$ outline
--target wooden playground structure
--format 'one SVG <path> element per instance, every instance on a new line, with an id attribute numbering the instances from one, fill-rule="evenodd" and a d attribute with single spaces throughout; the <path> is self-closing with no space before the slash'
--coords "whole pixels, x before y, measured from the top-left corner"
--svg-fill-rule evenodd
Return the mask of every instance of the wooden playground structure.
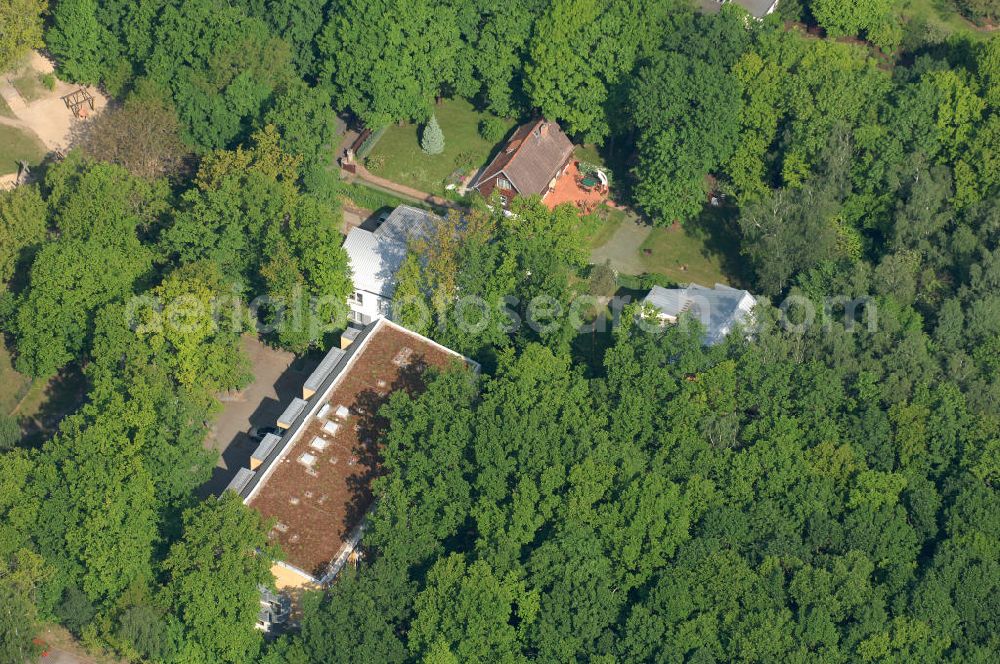
<path id="1" fill-rule="evenodd" d="M 62 100 L 75 117 L 84 119 L 95 109 L 94 98 L 90 92 L 83 88 L 78 89 L 62 97 Z"/>

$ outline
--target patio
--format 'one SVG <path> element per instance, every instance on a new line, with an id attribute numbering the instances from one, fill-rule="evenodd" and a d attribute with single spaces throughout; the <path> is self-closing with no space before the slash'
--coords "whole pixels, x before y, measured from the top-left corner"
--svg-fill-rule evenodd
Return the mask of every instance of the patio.
<path id="1" fill-rule="evenodd" d="M 574 160 L 566 168 L 563 173 L 557 180 L 554 187 L 543 197 L 543 203 L 551 210 L 562 203 L 572 203 L 585 214 L 592 212 L 608 197 L 608 188 L 599 182 L 597 178 L 589 174 L 585 175 L 578 170 L 578 162 Z"/>

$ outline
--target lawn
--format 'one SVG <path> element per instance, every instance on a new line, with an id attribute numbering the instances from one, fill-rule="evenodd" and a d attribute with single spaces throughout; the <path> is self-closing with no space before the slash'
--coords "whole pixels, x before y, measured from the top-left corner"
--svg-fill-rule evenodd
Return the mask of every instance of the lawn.
<path id="1" fill-rule="evenodd" d="M 11 118 L 17 118 L 13 112 L 5 100 L 1 95 L 0 97 L 0 116 Z"/>
<path id="2" fill-rule="evenodd" d="M 593 213 L 581 219 L 584 234 L 588 241 L 591 249 L 599 247 L 608 242 L 615 232 L 626 218 L 626 214 L 623 210 L 602 206 Z"/>
<path id="3" fill-rule="evenodd" d="M 640 260 L 647 272 L 660 274 L 678 283 L 696 282 L 706 286 L 711 286 L 718 282 L 733 285 L 739 284 L 743 279 L 743 264 L 740 258 L 734 211 L 709 208 L 696 219 L 686 224 L 653 229 L 640 247 Z"/>
<path id="4" fill-rule="evenodd" d="M 26 160 L 30 166 L 34 166 L 41 162 L 47 151 L 45 147 L 37 137 L 20 129 L 6 125 L 0 125 L 0 176 L 17 172 L 19 160 Z"/>
<path id="5" fill-rule="evenodd" d="M 948 35 L 957 33 L 967 35 L 977 39 L 985 39 L 994 33 L 980 28 L 960 14 L 952 0 L 906 0 L 900 8 L 899 13 L 906 20 L 922 19 L 931 27 L 935 28 Z"/>
<path id="6" fill-rule="evenodd" d="M 31 379 L 19 373 L 13 368 L 11 355 L 4 344 L 0 341 L 0 414 L 9 415 L 31 388 Z"/>
<path id="7" fill-rule="evenodd" d="M 30 103 L 43 97 L 47 92 L 38 74 L 34 69 L 28 68 L 25 72 L 12 80 L 11 82 L 21 96 L 26 102 Z"/>
<path id="8" fill-rule="evenodd" d="M 419 144 L 420 126 L 415 124 L 393 125 L 389 127 L 367 157 L 366 166 L 370 171 L 387 179 L 431 193 L 441 194 L 449 178 L 457 169 L 469 174 L 483 166 L 488 160 L 497 146 L 481 137 L 478 130 L 479 122 L 489 114 L 477 112 L 466 100 L 454 99 L 445 101 L 433 108 L 445 138 L 445 149 L 443 153 L 433 156 L 423 153 Z M 508 130 L 514 126 L 514 122 L 510 120 Z"/>

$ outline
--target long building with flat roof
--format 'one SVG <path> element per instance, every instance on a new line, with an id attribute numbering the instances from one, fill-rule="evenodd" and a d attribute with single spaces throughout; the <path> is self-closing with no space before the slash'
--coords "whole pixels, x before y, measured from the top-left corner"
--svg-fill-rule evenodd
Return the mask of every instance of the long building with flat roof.
<path id="1" fill-rule="evenodd" d="M 371 481 L 379 474 L 379 445 L 386 423 L 377 413 L 394 391 L 420 392 L 424 387 L 424 371 L 431 367 L 442 369 L 458 364 L 478 371 L 479 366 L 470 359 L 384 318 L 346 336 L 341 348 L 333 348 L 304 384 L 302 397 L 294 399 L 277 422 L 282 434 L 265 436 L 251 458 L 251 467 L 240 470 L 228 487 L 243 497 L 245 503 L 275 522 L 269 536 L 280 545 L 287 558 L 272 567 L 278 589 L 324 586 L 337 574 L 359 542 L 365 517 L 372 505 Z"/>

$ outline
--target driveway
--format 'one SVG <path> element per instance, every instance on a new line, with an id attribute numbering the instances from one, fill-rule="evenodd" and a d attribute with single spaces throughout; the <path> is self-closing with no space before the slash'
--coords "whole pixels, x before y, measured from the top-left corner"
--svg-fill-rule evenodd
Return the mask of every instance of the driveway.
<path id="1" fill-rule="evenodd" d="M 241 392 L 224 394 L 220 398 L 224 407 L 205 440 L 205 447 L 220 451 L 220 458 L 210 481 L 202 487 L 201 495 L 218 495 L 228 484 L 239 468 L 248 467 L 250 458 L 257 444 L 249 435 L 250 429 L 260 426 L 274 426 L 277 418 L 294 397 L 301 396 L 302 384 L 318 363 L 319 358 L 310 356 L 297 359 L 292 353 L 268 347 L 252 336 L 243 336 L 242 347 L 251 360 L 254 382 Z"/>
<path id="2" fill-rule="evenodd" d="M 602 264 L 609 260 L 613 268 L 621 273 L 635 275 L 641 274 L 646 271 L 641 259 L 640 247 L 652 231 L 652 227 L 640 222 L 634 217 L 629 215 L 605 244 L 593 250 L 591 256 L 591 264 Z"/>

